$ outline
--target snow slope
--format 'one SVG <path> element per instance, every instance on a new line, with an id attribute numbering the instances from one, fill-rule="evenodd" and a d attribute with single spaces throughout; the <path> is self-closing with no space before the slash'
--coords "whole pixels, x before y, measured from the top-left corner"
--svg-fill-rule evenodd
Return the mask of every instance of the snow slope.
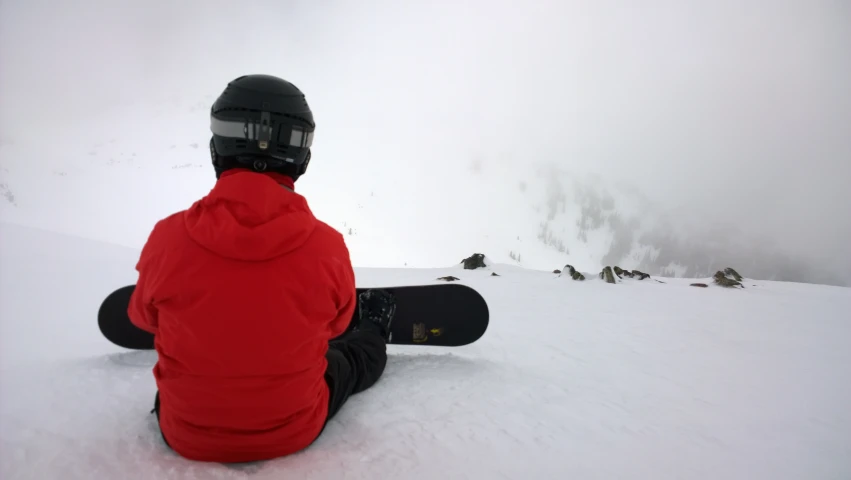
<path id="1" fill-rule="evenodd" d="M 851 479 L 851 312 L 851 288 L 749 281 L 745 290 L 688 287 L 689 279 L 663 279 L 667 284 L 631 281 L 612 286 L 599 281 L 575 282 L 546 272 L 496 264 L 491 271 L 464 271 L 453 265 L 442 269 L 356 269 L 359 285 L 429 282 L 450 273 L 483 292 L 492 309 L 491 330 L 477 343 L 464 348 L 393 347 L 385 376 L 373 389 L 353 397 L 312 448 L 288 458 L 245 465 L 204 464 L 179 458 L 164 446 L 152 415 L 154 353 L 121 350 L 101 339 L 94 320 L 100 300 L 114 288 L 134 281 L 135 250 L 0 222 L 0 479 L 194 478 L 417 479 L 449 478 L 716 479 Z"/>

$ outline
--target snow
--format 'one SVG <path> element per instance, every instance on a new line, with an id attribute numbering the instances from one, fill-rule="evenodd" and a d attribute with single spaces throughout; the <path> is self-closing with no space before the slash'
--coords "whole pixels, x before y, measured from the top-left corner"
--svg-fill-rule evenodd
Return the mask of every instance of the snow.
<path id="1" fill-rule="evenodd" d="M 601 281 L 576 282 L 547 272 L 497 264 L 487 271 L 460 271 L 455 264 L 437 269 L 356 268 L 359 285 L 434 282 L 438 276 L 453 275 L 484 293 L 492 312 L 491 328 L 477 344 L 455 349 L 391 346 L 387 372 L 375 387 L 352 398 L 312 447 L 291 457 L 239 466 L 186 461 L 163 445 L 151 410 L 155 388 L 151 372 L 156 353 L 123 350 L 101 339 L 95 320 L 98 304 L 112 289 L 136 281 L 133 267 L 139 250 L 7 223 L 0 225 L 0 479 L 194 478 L 415 479 L 449 478 L 714 479 L 845 479 L 851 476 L 851 319 L 851 288 L 748 280 L 742 290 L 688 287 L 694 279 L 663 279 L 666 283 L 631 281 L 612 286 Z"/>
<path id="2" fill-rule="evenodd" d="M 683 277 L 687 271 L 688 267 L 672 261 L 666 266 L 662 267 L 662 271 L 667 272 L 666 274 L 676 277 Z"/>

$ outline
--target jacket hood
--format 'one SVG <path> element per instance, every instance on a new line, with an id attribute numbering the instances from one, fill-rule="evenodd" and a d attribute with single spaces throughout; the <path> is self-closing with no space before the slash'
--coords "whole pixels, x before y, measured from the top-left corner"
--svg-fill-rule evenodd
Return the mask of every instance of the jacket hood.
<path id="1" fill-rule="evenodd" d="M 259 261 L 271 259 L 293 251 L 304 244 L 317 226 L 317 221 L 310 210 L 304 197 L 292 191 L 292 184 L 282 185 L 269 176 L 248 171 L 230 171 L 223 174 L 209 194 L 191 206 L 184 214 L 184 221 L 189 236 L 196 242 L 207 249 L 223 257 L 246 261 Z"/>

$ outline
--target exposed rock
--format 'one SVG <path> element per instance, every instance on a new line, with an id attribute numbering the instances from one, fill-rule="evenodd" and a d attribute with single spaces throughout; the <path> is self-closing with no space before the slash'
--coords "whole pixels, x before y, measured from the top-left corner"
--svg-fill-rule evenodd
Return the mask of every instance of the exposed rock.
<path id="1" fill-rule="evenodd" d="M 570 265 L 566 265 L 562 271 L 559 271 L 559 276 L 565 273 L 574 280 L 580 281 L 584 281 L 585 279 L 584 275 L 577 271 L 576 271 L 574 267 Z"/>
<path id="2" fill-rule="evenodd" d="M 744 288 L 744 286 L 738 281 L 725 275 L 724 271 L 718 271 L 713 277 L 716 284 L 724 287 L 731 288 L 739 287 Z"/>
<path id="3" fill-rule="evenodd" d="M 492 272 L 491 276 L 501 276 L 496 273 L 497 272 Z"/>
<path id="4" fill-rule="evenodd" d="M 623 269 L 618 266 L 614 266 L 612 269 L 614 274 L 620 279 L 625 277 L 629 278 L 633 278 L 638 277 L 639 280 L 650 278 L 650 275 L 637 270 L 633 270 L 631 271 Z M 601 273 L 601 278 L 605 278 L 604 273 Z M 611 268 L 610 266 L 605 268 Z M 612 283 L 617 283 L 615 282 L 609 282 Z"/>
<path id="5" fill-rule="evenodd" d="M 471 256 L 463 260 L 462 261 L 465 269 L 474 269 L 488 267 L 484 262 L 485 255 L 480 253 L 476 253 Z"/>
<path id="6" fill-rule="evenodd" d="M 733 268 L 727 267 L 724 271 L 725 276 L 730 277 L 739 282 L 743 281 L 743 277 L 735 270 Z"/>
<path id="7" fill-rule="evenodd" d="M 0 193 L 11 205 L 17 206 L 14 194 L 12 192 L 9 188 L 7 184 L 3 183 L 0 183 Z"/>
<path id="8" fill-rule="evenodd" d="M 553 273 L 556 274 L 560 274 L 562 273 L 561 270 L 557 269 L 553 270 Z"/>
<path id="9" fill-rule="evenodd" d="M 459 278 L 452 276 L 444 276 L 446 277 L 441 277 L 436 280 L 441 280 L 449 282 L 454 281 L 460 280 Z"/>
<path id="10" fill-rule="evenodd" d="M 708 286 L 707 284 L 701 283 L 693 283 L 689 285 L 695 287 L 707 288 Z"/>
<path id="11" fill-rule="evenodd" d="M 605 280 L 607 283 L 614 284 L 616 283 L 614 272 L 610 266 L 606 266 L 600 274 L 600 278 Z"/>
<path id="12" fill-rule="evenodd" d="M 634 277 L 638 277 L 638 280 L 642 280 L 650 278 L 650 275 L 646 273 L 642 272 L 638 270 L 634 270 L 630 273 L 632 273 Z"/>

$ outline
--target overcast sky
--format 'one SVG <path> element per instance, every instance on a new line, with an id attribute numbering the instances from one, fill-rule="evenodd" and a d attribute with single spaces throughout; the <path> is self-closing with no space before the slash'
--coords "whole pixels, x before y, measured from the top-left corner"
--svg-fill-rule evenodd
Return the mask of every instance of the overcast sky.
<path id="1" fill-rule="evenodd" d="M 2 137 L 50 142 L 51 130 L 118 111 L 132 102 L 216 96 L 229 80 L 245 73 L 269 73 L 289 79 L 306 92 L 318 123 L 316 160 L 355 180 L 372 169 L 416 175 L 431 183 L 469 165 L 472 159 L 514 165 L 519 172 L 540 161 L 632 180 L 647 194 L 698 218 L 721 219 L 757 235 L 785 235 L 781 245 L 792 252 L 805 246 L 851 267 L 851 52 L 851 2 L 819 0 L 699 1 L 501 1 L 383 2 L 87 0 L 72 3 L 38 0 L 0 0 L 0 127 Z"/>

